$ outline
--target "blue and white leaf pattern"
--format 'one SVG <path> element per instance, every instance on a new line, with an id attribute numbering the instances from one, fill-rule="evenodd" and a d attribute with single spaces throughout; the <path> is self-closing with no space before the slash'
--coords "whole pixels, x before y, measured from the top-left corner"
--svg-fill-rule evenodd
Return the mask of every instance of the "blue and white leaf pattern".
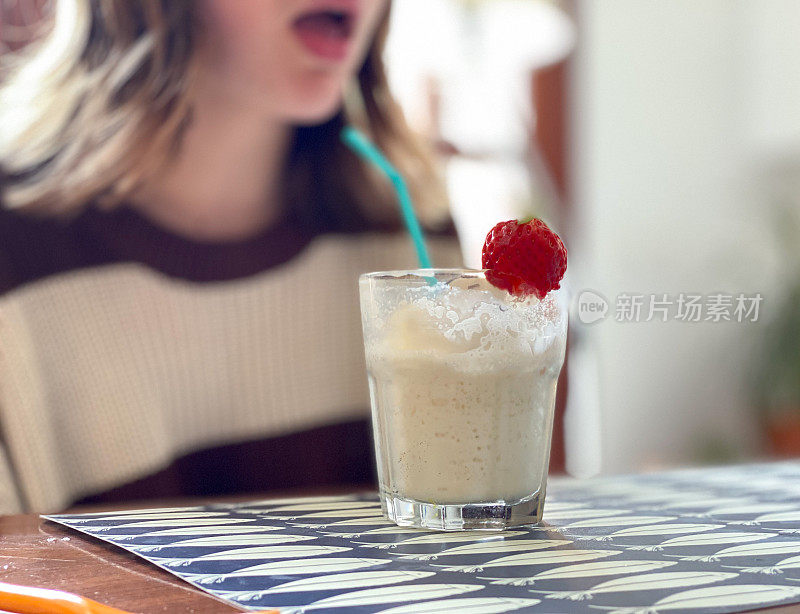
<path id="1" fill-rule="evenodd" d="M 717 507 L 709 510 L 705 513 L 706 516 L 715 517 L 725 516 L 730 517 L 737 516 L 751 516 L 758 514 L 769 512 L 775 512 L 796 509 L 792 504 L 766 503 L 756 503 L 747 505 L 737 505 L 721 507 Z M 745 522 L 757 523 L 755 518 L 749 518 Z"/>
<path id="2" fill-rule="evenodd" d="M 501 533 L 495 533 L 483 531 L 445 532 L 439 533 L 425 532 L 425 534 L 395 542 L 389 543 L 381 543 L 377 544 L 357 542 L 361 546 L 369 548 L 374 548 L 387 549 L 401 546 L 406 547 L 410 547 L 469 542 L 474 542 L 492 540 L 498 540 L 502 541 L 508 537 L 525 534 L 528 531 L 512 530 Z"/>
<path id="3" fill-rule="evenodd" d="M 219 504 L 214 505 L 214 508 L 229 509 L 246 509 L 257 508 L 261 506 L 269 506 L 269 508 L 298 504 L 321 503 L 330 503 L 333 507 L 337 502 L 346 501 L 353 501 L 353 497 L 348 495 L 339 495 L 335 496 L 322 496 L 296 497 L 269 499 L 253 501 L 245 503 Z"/>
<path id="4" fill-rule="evenodd" d="M 628 549 L 635 549 L 649 551 L 661 551 L 665 548 L 681 548 L 694 550 L 700 547 L 709 546 L 717 546 L 727 544 L 749 543 L 757 541 L 762 541 L 777 536 L 778 533 L 722 531 L 699 535 L 691 535 L 672 538 L 651 546 L 629 546 Z"/>
<path id="5" fill-rule="evenodd" d="M 719 507 L 730 506 L 736 504 L 742 504 L 748 502 L 748 500 L 731 497 L 700 497 L 683 500 L 679 500 L 671 501 L 663 506 L 666 508 L 679 510 L 684 509 L 704 509 L 708 510 Z"/>
<path id="6" fill-rule="evenodd" d="M 791 541 L 766 541 L 755 543 L 729 547 L 704 557 L 682 557 L 686 560 L 718 561 L 725 558 L 752 557 L 760 557 L 791 554 L 800 552 L 800 541 L 795 540 Z"/>
<path id="7" fill-rule="evenodd" d="M 631 527 L 619 530 L 609 535 L 605 535 L 588 538 L 600 541 L 609 541 L 622 538 L 632 538 L 663 537 L 667 535 L 695 534 L 710 531 L 724 527 L 726 525 L 718 524 L 666 523 L 652 525 Z M 634 550 L 639 546 L 633 546 Z"/>
<path id="8" fill-rule="evenodd" d="M 348 509 L 380 507 L 380 502 L 350 501 L 345 500 L 338 502 L 326 502 L 296 503 L 289 505 L 272 508 L 263 508 L 263 513 L 275 514 L 293 512 L 302 512 L 325 511 L 329 512 L 335 510 L 339 511 Z"/>
<path id="9" fill-rule="evenodd" d="M 375 589 L 368 589 L 345 593 L 326 598 L 301 607 L 305 610 L 309 609 L 340 608 L 345 607 L 351 609 L 360 606 L 370 606 L 378 604 L 417 601 L 452 596 L 482 590 L 483 586 L 479 584 L 446 584 L 426 583 L 409 586 L 393 586 Z"/>
<path id="10" fill-rule="evenodd" d="M 606 576 L 642 573 L 673 566 L 679 564 L 674 561 L 626 560 L 613 559 L 600 561 L 559 566 L 539 573 L 534 576 L 519 578 L 482 578 L 492 580 L 492 584 L 499 584 L 521 586 L 529 586 L 545 580 L 561 580 L 573 578 L 594 578 Z"/>
<path id="11" fill-rule="evenodd" d="M 352 548 L 339 546 L 315 546 L 262 546 L 221 551 L 197 556 L 171 557 L 158 557 L 150 556 L 146 557 L 161 565 L 167 567 L 180 567 L 216 561 L 235 562 L 289 558 L 322 556 L 328 554 L 339 553 L 352 550 Z M 187 556 L 192 554 L 186 551 Z"/>
<path id="12" fill-rule="evenodd" d="M 174 527 L 185 527 L 189 526 L 198 527 L 202 526 L 209 527 L 213 527 L 224 525 L 243 523 L 253 523 L 256 519 L 252 517 L 248 518 L 239 518 L 219 517 L 217 518 L 181 519 L 170 518 L 149 520 L 144 522 L 125 522 L 121 524 L 108 524 L 108 521 L 114 519 L 102 519 L 105 524 L 99 525 L 86 526 L 76 525 L 75 528 L 91 533 L 96 532 L 100 533 L 108 531 L 115 531 L 118 529 L 154 529 Z"/>
<path id="13" fill-rule="evenodd" d="M 577 520 L 595 518 L 600 518 L 625 514 L 627 510 L 619 509 L 603 509 L 579 508 L 553 511 L 547 508 L 544 513 L 544 520 L 548 522 L 556 521 L 563 525 L 565 520 Z"/>
<path id="14" fill-rule="evenodd" d="M 760 524 L 771 523 L 800 523 L 800 510 L 794 508 L 794 510 L 786 512 L 771 513 L 762 515 L 755 518 L 753 522 Z"/>
<path id="15" fill-rule="evenodd" d="M 377 515 L 363 518 L 353 518 L 339 521 L 323 523 L 310 523 L 306 522 L 300 523 L 291 521 L 287 525 L 300 529 L 324 529 L 331 531 L 352 532 L 352 527 L 379 527 L 394 526 L 396 525 L 382 516 Z M 273 517 L 268 518 L 273 519 Z"/>
<path id="16" fill-rule="evenodd" d="M 523 567 L 549 565 L 594 560 L 622 554 L 619 550 L 594 550 L 562 549 L 513 555 L 490 560 L 483 563 L 468 565 L 444 565 L 440 566 L 443 570 L 470 573 L 490 568 L 503 567 Z"/>
<path id="17" fill-rule="evenodd" d="M 654 488 L 654 489 L 638 492 L 627 497 L 626 500 L 629 505 L 649 505 L 647 506 L 659 505 L 666 506 L 672 503 L 679 503 L 685 501 L 687 498 L 692 499 L 703 495 L 701 493 L 676 490 L 667 490 L 660 488 Z"/>
<path id="18" fill-rule="evenodd" d="M 736 608 L 774 605 L 779 601 L 796 600 L 800 595 L 800 587 L 793 586 L 739 584 L 712 587 L 681 592 L 662 599 L 655 603 L 653 609 L 659 611 L 679 610 L 686 611 L 719 611 L 723 608 Z"/>
<path id="19" fill-rule="evenodd" d="M 248 535 L 224 536 L 215 536 L 176 541 L 167 544 L 149 545 L 128 545 L 127 547 L 137 553 L 146 553 L 157 552 L 161 553 L 165 550 L 175 549 L 192 548 L 210 548 L 222 546 L 229 547 L 274 545 L 309 541 L 317 539 L 313 536 L 264 534 L 246 534 Z"/>
<path id="20" fill-rule="evenodd" d="M 213 584 L 218 584 L 231 580 L 237 580 L 241 578 L 254 577 L 267 578 L 271 576 L 290 576 L 319 575 L 336 572 L 343 572 L 387 565 L 392 562 L 387 559 L 344 557 L 326 557 L 311 559 L 283 560 L 241 568 L 227 573 L 181 573 L 180 576 L 200 585 Z"/>
<path id="21" fill-rule="evenodd" d="M 264 595 L 282 593 L 315 592 L 377 586 L 382 586 L 407 582 L 436 575 L 431 571 L 396 571 L 388 570 L 386 571 L 369 571 L 327 575 L 290 581 L 265 590 L 257 591 L 234 591 L 224 593 L 227 598 L 234 596 L 238 601 L 249 601 L 262 598 Z"/>
<path id="22" fill-rule="evenodd" d="M 454 613 L 461 614 L 493 614 L 514 611 L 541 603 L 539 599 L 529 599 L 496 597 L 494 598 L 460 598 L 426 602 L 394 607 L 386 610 L 382 610 L 379 614 L 418 614 L 422 612 L 429 614 Z"/>
<path id="23" fill-rule="evenodd" d="M 376 529 L 370 529 L 368 528 L 358 531 L 335 532 L 323 532 L 324 536 L 351 539 L 359 538 L 362 542 L 366 539 L 368 542 L 372 541 L 381 542 L 388 536 L 391 541 L 399 536 L 412 535 L 419 535 L 428 532 L 417 528 L 407 527 L 400 527 L 391 522 L 390 526 L 383 526 Z M 376 536 L 379 539 L 375 540 Z"/>
<path id="24" fill-rule="evenodd" d="M 207 537 L 221 535 L 242 535 L 254 533 L 265 533 L 284 529 L 280 526 L 271 526 L 262 524 L 250 525 L 233 524 L 227 525 L 192 527 L 182 527 L 152 531 L 135 534 L 113 534 L 114 541 L 136 540 L 137 543 L 150 544 L 175 543 L 167 538 L 173 537 L 202 536 Z"/>
<path id="25" fill-rule="evenodd" d="M 398 554 L 400 559 L 423 560 L 435 560 L 441 557 L 478 555 L 541 550 L 571 544 L 571 540 L 533 539 L 522 539 L 516 540 L 500 539 L 496 540 L 485 541 L 449 548 L 436 553 L 422 554 Z M 406 543 L 401 541 L 399 545 L 403 545 Z"/>
<path id="26" fill-rule="evenodd" d="M 290 517 L 292 519 L 296 519 L 300 521 L 308 519 L 325 518 L 367 518 L 381 515 L 381 511 L 378 506 L 372 507 L 361 507 L 354 509 L 333 509 L 309 513 L 305 513 Z"/>
<path id="27" fill-rule="evenodd" d="M 207 511 L 201 506 L 193 507 L 180 507 L 158 508 L 144 509 L 134 511 L 138 514 L 155 515 L 159 517 L 166 517 L 173 512 L 178 512 L 182 514 L 193 511 Z M 74 514 L 70 515 L 71 520 L 76 522 L 81 519 L 90 518 L 118 518 L 122 516 L 128 516 L 135 512 L 127 510 Z"/>
<path id="28" fill-rule="evenodd" d="M 613 516 L 615 517 L 598 518 L 576 522 L 562 527 L 562 530 L 566 532 L 582 529 L 604 527 L 618 527 L 622 526 L 627 527 L 660 523 L 668 521 L 675 520 L 676 516 Z"/>
<path id="29" fill-rule="evenodd" d="M 548 511 L 550 512 L 561 511 L 570 509 L 583 508 L 587 507 L 586 503 L 563 501 L 548 501 Z"/>
<path id="30" fill-rule="evenodd" d="M 662 572 L 628 576 L 604 582 L 583 591 L 549 593 L 547 598 L 579 600 L 590 599 L 599 594 L 608 593 L 648 591 L 662 589 L 683 588 L 719 582 L 738 577 L 737 573 L 715 572 L 704 572 L 690 571 L 688 572 Z"/>
<path id="31" fill-rule="evenodd" d="M 172 519 L 180 519 L 216 517 L 225 517 L 227 514 L 223 511 L 205 511 L 185 510 L 187 511 L 172 510 L 157 514 L 157 518 L 160 520 L 171 518 Z M 154 517 L 154 512 L 142 512 L 113 515 L 113 520 L 152 520 Z M 96 522 L 102 522 L 105 517 L 90 516 L 92 517 L 76 518 L 71 522 L 78 524 Z"/>
<path id="32" fill-rule="evenodd" d="M 791 570 L 800 569 L 800 556 L 794 556 L 782 560 L 770 566 L 741 567 L 739 571 L 772 574 L 776 574 L 783 573 L 784 570 L 791 569 Z"/>
<path id="33" fill-rule="evenodd" d="M 269 499 L 243 503 L 88 514 L 48 516 L 52 520 L 125 548 L 218 597 L 249 610 L 277 608 L 284 614 L 303 613 L 407 614 L 415 612 L 481 614 L 500 612 L 659 612 L 722 613 L 800 602 L 800 461 L 721 468 L 684 470 L 645 475 L 579 480 L 551 479 L 542 526 L 499 532 L 437 533 L 395 526 L 381 516 L 380 503 L 375 495 Z"/>

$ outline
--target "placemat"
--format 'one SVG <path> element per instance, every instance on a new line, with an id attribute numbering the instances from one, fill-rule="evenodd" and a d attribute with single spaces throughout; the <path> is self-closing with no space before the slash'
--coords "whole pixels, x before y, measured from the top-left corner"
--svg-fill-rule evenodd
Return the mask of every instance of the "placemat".
<path id="1" fill-rule="evenodd" d="M 114 544 L 140 556 L 204 590 L 246 609 L 280 608 L 281 612 L 431 613 L 554 612 L 731 612 L 800 601 L 800 462 L 677 471 L 587 480 L 552 479 L 545 505 L 545 526 L 502 532 L 437 533 L 397 527 L 383 518 L 376 495 L 263 500 L 245 503 L 79 515 L 50 515 L 45 518 Z"/>

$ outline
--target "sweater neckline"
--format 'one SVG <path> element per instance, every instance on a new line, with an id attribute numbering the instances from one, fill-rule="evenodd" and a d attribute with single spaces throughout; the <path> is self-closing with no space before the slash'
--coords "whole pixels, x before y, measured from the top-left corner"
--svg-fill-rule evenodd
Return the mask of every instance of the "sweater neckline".
<path id="1" fill-rule="evenodd" d="M 110 210 L 88 207 L 77 221 L 91 236 L 105 260 L 138 262 L 169 276 L 197 282 L 224 281 L 250 276 L 287 262 L 306 249 L 317 233 L 288 214 L 281 216 L 278 221 L 251 237 L 240 240 L 219 242 L 192 239 L 163 228 L 128 205 L 123 204 Z"/>

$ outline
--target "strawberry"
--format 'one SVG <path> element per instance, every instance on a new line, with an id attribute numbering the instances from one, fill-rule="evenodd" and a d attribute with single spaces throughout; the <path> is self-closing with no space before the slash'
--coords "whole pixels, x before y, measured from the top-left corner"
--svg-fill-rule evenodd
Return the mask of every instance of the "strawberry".
<path id="1" fill-rule="evenodd" d="M 521 223 L 515 220 L 500 222 L 493 227 L 486 237 L 482 252 L 482 267 L 487 270 L 486 277 L 492 284 L 517 296 L 535 295 L 541 300 L 551 289 L 558 289 L 567 265 L 567 252 L 561 239 L 540 220 L 535 218 L 529 221 Z"/>

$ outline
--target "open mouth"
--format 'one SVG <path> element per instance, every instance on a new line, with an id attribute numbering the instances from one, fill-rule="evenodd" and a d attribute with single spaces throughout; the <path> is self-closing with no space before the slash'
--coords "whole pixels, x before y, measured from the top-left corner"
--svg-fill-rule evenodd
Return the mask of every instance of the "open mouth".
<path id="1" fill-rule="evenodd" d="M 336 9 L 326 9 L 306 13 L 297 18 L 293 23 L 293 29 L 295 33 L 308 50 L 320 57 L 331 60 L 339 60 L 346 57 L 355 28 L 356 17 L 352 12 Z"/>
<path id="2" fill-rule="evenodd" d="M 300 17 L 293 23 L 296 30 L 305 31 L 311 31 L 335 38 L 348 38 L 352 35 L 353 27 L 354 17 L 350 12 L 335 10 L 325 10 L 305 14 Z"/>

